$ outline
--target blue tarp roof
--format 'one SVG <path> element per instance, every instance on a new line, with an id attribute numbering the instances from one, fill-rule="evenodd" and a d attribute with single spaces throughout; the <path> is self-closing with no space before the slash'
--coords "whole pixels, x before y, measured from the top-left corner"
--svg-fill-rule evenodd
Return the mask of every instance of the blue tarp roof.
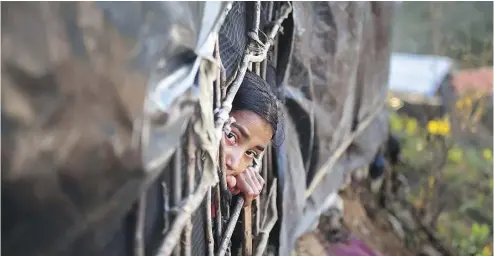
<path id="1" fill-rule="evenodd" d="M 415 93 L 422 94 L 425 96 L 433 96 L 446 75 L 453 69 L 454 61 L 448 57 L 425 55 L 418 55 L 403 53 L 393 53 L 391 57 L 389 77 L 388 82 L 389 90 L 393 92 L 406 93 Z"/>

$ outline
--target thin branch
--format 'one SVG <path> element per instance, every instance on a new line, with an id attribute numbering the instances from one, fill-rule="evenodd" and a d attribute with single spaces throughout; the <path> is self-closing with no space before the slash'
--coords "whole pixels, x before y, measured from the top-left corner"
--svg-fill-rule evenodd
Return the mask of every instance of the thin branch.
<path id="1" fill-rule="evenodd" d="M 221 240 L 223 228 L 222 222 L 223 218 L 222 217 L 221 205 L 221 189 L 219 184 L 218 183 L 215 187 L 215 200 L 216 204 L 215 207 L 216 219 L 215 217 L 216 223 L 216 242 L 220 242 Z"/>
<path id="2" fill-rule="evenodd" d="M 138 204 L 137 221 L 135 236 L 135 255 L 138 256 L 144 256 L 145 249 L 144 240 L 144 229 L 145 217 L 146 203 L 147 191 L 146 191 L 141 194 L 141 197 Z"/>
<path id="3" fill-rule="evenodd" d="M 226 179 L 226 172 L 225 157 L 223 145 L 224 145 L 223 141 L 223 137 L 222 140 L 221 144 L 220 142 L 219 153 L 219 157 L 220 179 L 220 185 L 221 191 L 219 191 L 219 195 L 221 196 L 221 193 L 228 193 L 228 191 Z M 220 197 L 221 200 L 217 202 L 220 204 L 217 206 L 222 208 L 220 209 L 225 211 L 225 218 L 229 218 L 230 212 L 229 213 L 230 199 L 229 201 L 230 196 L 224 196 L 226 197 Z"/>
<path id="4" fill-rule="evenodd" d="M 255 16 L 254 27 L 253 29 L 255 33 L 258 33 L 260 28 L 260 23 L 261 5 L 261 1 L 256 1 L 255 4 Z"/>
<path id="5" fill-rule="evenodd" d="M 189 126 L 188 132 L 187 145 L 187 154 L 188 158 L 187 169 L 187 176 L 188 180 L 187 181 L 186 192 L 188 196 L 193 193 L 195 184 L 195 178 L 196 166 L 198 166 L 197 160 L 201 158 L 195 156 L 201 152 L 195 149 L 196 148 L 192 126 Z M 189 220 L 187 221 L 183 235 L 183 248 L 182 248 L 184 256 L 190 256 L 192 252 L 191 251 L 192 245 L 191 247 L 192 239 L 192 221 L 189 217 Z"/>
<path id="6" fill-rule="evenodd" d="M 243 242 L 243 247 L 242 245 L 243 252 L 243 256 L 251 256 L 252 254 L 252 207 L 253 206 L 249 205 L 244 207 L 243 212 Z"/>
<path id="7" fill-rule="evenodd" d="M 221 107 L 222 91 L 222 82 L 221 80 L 222 66 L 219 48 L 219 41 L 217 38 L 215 48 L 215 57 L 218 67 L 217 73 L 216 76 L 214 91 L 215 99 L 214 109 Z"/>
<path id="8" fill-rule="evenodd" d="M 181 202 L 182 198 L 182 149 L 180 146 L 176 149 L 174 163 L 173 182 L 174 186 L 173 187 L 173 204 L 171 205 L 177 205 Z M 179 246 L 175 246 L 174 255 L 176 256 L 180 256 L 181 254 L 181 247 Z M 174 213 L 174 218 L 177 218 L 178 214 L 177 212 L 175 215 Z M 168 225 L 167 230 L 169 227 Z"/>
<path id="9" fill-rule="evenodd" d="M 195 193 L 191 195 L 182 207 L 177 210 L 177 216 L 172 225 L 166 237 L 164 238 L 156 256 L 166 256 L 170 255 L 173 249 L 177 243 L 179 239 L 183 229 L 188 220 L 190 220 L 192 213 L 195 212 L 204 199 L 206 195 L 208 189 L 210 188 L 213 178 L 208 175 L 203 175 L 200 182 L 198 187 Z M 207 174 L 206 170 L 204 173 Z"/>
<path id="10" fill-rule="evenodd" d="M 278 219 L 277 202 L 276 204 L 277 192 L 277 181 L 276 177 L 273 181 L 273 184 L 271 188 L 268 196 L 269 202 L 268 207 L 266 207 L 262 223 L 262 230 L 259 235 L 260 235 L 260 239 L 255 252 L 255 256 L 262 256 L 268 243 L 269 235 L 276 222 Z M 267 220 L 268 216 L 267 211 L 269 206 L 273 214 L 271 219 Z"/>
<path id="11" fill-rule="evenodd" d="M 164 220 L 163 234 L 164 234 L 168 231 L 169 225 L 170 204 L 169 199 L 169 193 L 168 188 L 165 182 L 162 182 L 162 186 L 163 206 L 163 222 Z"/>
<path id="12" fill-rule="evenodd" d="M 230 113 L 232 102 L 242 82 L 250 62 L 261 62 L 265 59 L 274 39 L 279 32 L 281 25 L 291 12 L 293 7 L 289 4 L 282 6 L 282 15 L 275 21 L 273 26 L 271 30 L 268 35 L 267 42 L 263 44 L 259 41 L 258 35 L 257 31 L 248 33 L 252 40 L 256 43 L 262 48 L 259 55 L 256 55 L 256 51 L 251 51 L 250 48 L 252 47 L 247 47 L 244 52 L 243 57 L 236 76 L 230 87 L 225 99 L 222 104 L 222 108 Z M 216 127 L 220 127 L 221 121 L 224 125 L 225 120 L 220 119 L 216 123 Z M 256 10 L 256 17 L 260 16 L 260 10 Z"/>
<path id="13" fill-rule="evenodd" d="M 326 174 L 330 173 L 337 162 L 357 136 L 359 136 L 374 120 L 380 112 L 384 105 L 383 103 L 379 103 L 379 106 L 376 107 L 374 112 L 369 116 L 362 122 L 360 124 L 357 129 L 346 138 L 329 159 L 329 160 L 322 165 L 317 172 L 305 193 L 305 197 L 308 198 L 310 197 L 317 187 L 318 184 L 322 181 Z"/>
<path id="14" fill-rule="evenodd" d="M 213 256 L 214 254 L 214 241 L 212 229 L 212 225 L 211 206 L 212 195 L 210 188 L 207 192 L 206 199 L 206 204 L 205 208 L 206 214 L 206 240 L 208 247 L 208 254 L 209 256 Z"/>
<path id="15" fill-rule="evenodd" d="M 224 234 L 224 236 L 221 242 L 217 256 L 223 256 L 225 255 L 228 248 L 229 243 L 238 219 L 240 215 L 244 202 L 244 201 L 243 197 L 239 197 L 232 214 Z"/>
<path id="16" fill-rule="evenodd" d="M 260 226 L 261 208 L 262 190 L 261 192 L 261 196 L 256 200 L 255 201 L 255 212 L 256 212 L 255 217 L 254 224 L 255 222 L 254 229 L 254 235 L 258 234 L 260 230 Z M 256 75 L 261 76 L 262 80 L 266 80 L 266 71 L 267 59 L 266 59 L 261 62 L 255 63 L 254 67 L 254 71 Z M 265 157 L 262 157 L 262 163 L 261 172 L 262 170 L 263 172 L 266 167 L 266 161 Z M 256 1 L 256 10 L 258 7 L 260 11 L 260 1 Z M 262 178 L 266 179 L 266 175 Z M 258 27 L 256 31 L 258 31 Z"/>
<path id="17" fill-rule="evenodd" d="M 250 60 L 253 62 L 259 62 L 263 61 L 266 57 L 269 50 L 281 28 L 281 26 L 284 20 L 288 18 L 289 14 L 292 12 L 292 8 L 291 4 L 287 4 L 282 6 L 281 9 L 281 14 L 274 22 L 273 26 L 271 30 L 268 34 L 267 42 L 265 43 L 263 48 L 260 54 L 258 55 L 252 56 Z M 250 36 L 255 38 L 255 34 L 249 33 Z"/>
<path id="18" fill-rule="evenodd" d="M 256 236 L 259 234 L 260 230 L 260 226 L 261 210 L 261 196 L 255 200 L 255 214 L 254 227 L 253 232 L 255 237 Z"/>

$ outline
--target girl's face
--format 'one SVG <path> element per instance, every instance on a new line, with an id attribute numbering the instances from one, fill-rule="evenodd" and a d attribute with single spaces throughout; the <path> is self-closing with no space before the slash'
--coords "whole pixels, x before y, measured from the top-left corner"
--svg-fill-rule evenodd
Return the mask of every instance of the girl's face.
<path id="1" fill-rule="evenodd" d="M 248 166 L 252 164 L 255 157 L 261 153 L 270 142 L 273 135 L 272 129 L 268 122 L 254 112 L 247 110 L 243 110 L 239 111 L 231 112 L 231 116 L 235 118 L 236 122 L 231 125 L 231 132 L 224 135 L 224 142 L 225 162 L 227 171 L 227 175 L 233 175 L 235 176 L 246 170 Z"/>

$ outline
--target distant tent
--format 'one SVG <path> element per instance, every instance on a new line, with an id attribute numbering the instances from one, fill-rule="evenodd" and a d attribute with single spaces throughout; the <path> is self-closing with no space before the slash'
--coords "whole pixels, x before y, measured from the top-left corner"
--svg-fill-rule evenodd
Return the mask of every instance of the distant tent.
<path id="1" fill-rule="evenodd" d="M 448 74 L 451 73 L 454 66 L 454 61 L 448 57 L 425 55 L 418 55 L 403 53 L 393 53 L 391 57 L 389 77 L 389 87 L 390 91 L 401 93 L 414 93 L 421 94 L 425 96 L 434 96 L 442 83 Z"/>
<path id="2" fill-rule="evenodd" d="M 451 78 L 455 68 L 455 61 L 447 57 L 428 55 L 419 55 L 396 52 L 392 54 L 390 61 L 390 70 L 388 78 L 388 86 L 390 97 L 394 97 L 402 100 L 402 105 L 399 111 L 408 115 L 417 118 L 423 125 L 429 120 L 441 116 L 450 109 L 448 103 L 454 99 L 454 95 L 450 85 L 451 83 Z"/>

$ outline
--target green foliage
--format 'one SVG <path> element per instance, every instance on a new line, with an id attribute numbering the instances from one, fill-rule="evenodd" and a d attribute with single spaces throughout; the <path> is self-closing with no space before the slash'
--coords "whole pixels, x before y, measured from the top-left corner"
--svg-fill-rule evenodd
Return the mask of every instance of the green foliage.
<path id="1" fill-rule="evenodd" d="M 398 3 L 394 13 L 393 42 L 393 50 L 418 54 L 430 54 L 448 56 L 459 61 L 461 67 L 466 68 L 485 66 L 491 66 L 493 62 L 492 56 L 493 40 L 493 2 L 426 2 L 410 1 Z M 435 51 L 432 39 L 437 39 L 440 46 L 439 52 Z"/>
<path id="2" fill-rule="evenodd" d="M 485 250 L 484 248 L 489 241 L 490 243 L 490 232 L 489 228 L 486 224 L 482 224 L 474 223 L 471 228 L 469 237 L 463 235 L 455 229 L 454 231 L 453 246 L 458 255 L 484 255 Z"/>
<path id="3" fill-rule="evenodd" d="M 417 208 L 424 208 L 426 200 L 437 200 L 433 203 L 446 202 L 447 207 L 436 224 L 437 231 L 448 241 L 452 244 L 459 255 L 486 255 L 486 243 L 492 239 L 492 191 L 493 187 L 492 170 L 492 149 L 476 148 L 468 148 L 455 143 L 454 138 L 448 135 L 442 136 L 433 136 L 426 127 L 415 125 L 416 121 L 409 117 L 399 115 L 395 113 L 390 113 L 389 120 L 392 132 L 398 136 L 402 145 L 402 157 L 407 165 L 396 169 L 406 175 L 409 179 L 411 187 L 411 192 L 408 196 L 408 200 Z M 434 169 L 437 164 L 437 158 L 442 155 L 447 159 L 442 169 Z M 444 190 L 442 195 L 434 195 L 433 191 L 438 184 L 442 184 Z M 440 140 L 444 140 L 447 147 L 441 146 Z"/>
<path id="4" fill-rule="evenodd" d="M 445 204 L 446 206 L 436 223 L 437 232 L 451 243 L 458 255 L 492 255 L 492 245 L 486 246 L 492 240 L 493 226 L 493 204 L 492 200 L 493 182 L 492 172 L 493 166 L 493 153 L 490 144 L 492 137 L 485 138 L 480 135 L 481 129 L 477 129 L 479 122 L 492 133 L 492 104 L 480 104 L 476 93 L 459 98 L 452 113 L 463 131 L 471 131 L 472 137 L 453 138 L 448 117 L 431 121 L 426 125 L 420 127 L 414 119 L 391 113 L 389 119 L 391 129 L 399 138 L 402 144 L 402 157 L 406 165 L 398 167 L 397 171 L 403 172 L 408 179 L 411 186 L 411 192 L 408 199 L 414 206 L 428 211 L 431 204 Z M 493 2 L 424 2 L 410 1 L 397 3 L 394 14 L 393 33 L 393 51 L 419 54 L 447 56 L 456 60 L 460 69 L 493 66 Z M 481 111 L 477 111 L 477 106 L 482 106 Z"/>

